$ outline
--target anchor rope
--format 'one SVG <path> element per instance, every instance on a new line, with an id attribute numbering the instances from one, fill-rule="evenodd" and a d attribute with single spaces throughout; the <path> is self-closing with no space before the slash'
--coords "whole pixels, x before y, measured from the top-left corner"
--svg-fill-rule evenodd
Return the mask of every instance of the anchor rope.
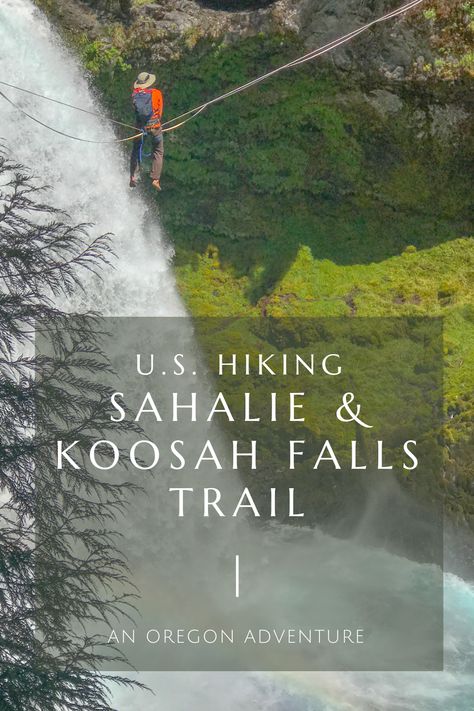
<path id="1" fill-rule="evenodd" d="M 362 33 L 379 24 L 400 16 L 422 4 L 425 0 L 412 0 L 404 5 L 379 17 L 340 37 L 291 61 L 199 105 L 161 124 L 163 134 L 164 133 L 173 131 L 181 127 L 213 105 L 253 87 L 282 72 L 313 60 L 349 42 Z M 100 144 L 123 143 L 131 141 L 143 136 L 143 130 L 125 138 L 106 139 L 97 140 L 75 136 L 65 132 L 42 121 L 28 112 L 0 90 L 0 96 L 31 120 L 48 129 L 66 138 L 87 143 Z M 0 80 L 0 85 L 31 95 L 62 106 L 104 119 L 102 114 L 50 97 L 45 96 L 31 90 Z M 108 117 L 111 123 L 137 131 L 137 127 Z"/>

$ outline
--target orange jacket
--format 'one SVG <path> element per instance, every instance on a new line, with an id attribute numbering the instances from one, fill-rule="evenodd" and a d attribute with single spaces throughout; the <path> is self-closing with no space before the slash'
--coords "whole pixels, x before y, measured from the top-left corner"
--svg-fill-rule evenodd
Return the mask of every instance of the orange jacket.
<path id="1" fill-rule="evenodd" d="M 154 88 L 150 91 L 152 91 L 152 98 L 153 118 L 158 120 L 158 124 L 160 124 L 163 111 L 163 96 L 161 90 Z"/>
<path id="2" fill-rule="evenodd" d="M 137 118 L 138 124 L 150 128 L 158 128 L 161 124 L 161 120 L 163 109 L 163 97 L 162 93 L 159 89 L 153 88 L 142 89 L 138 88 L 133 90 L 132 98 Z"/>

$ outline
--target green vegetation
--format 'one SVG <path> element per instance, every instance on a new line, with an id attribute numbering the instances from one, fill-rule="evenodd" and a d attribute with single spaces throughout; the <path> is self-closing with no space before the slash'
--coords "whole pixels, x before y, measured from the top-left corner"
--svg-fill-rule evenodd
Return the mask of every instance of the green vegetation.
<path id="1" fill-rule="evenodd" d="M 85 68 L 90 72 L 104 80 L 114 81 L 118 72 L 126 72 L 132 69 L 131 65 L 127 64 L 124 60 L 118 49 L 99 40 L 90 43 L 84 35 L 79 40 L 82 51 L 82 56 Z"/>
<path id="2" fill-rule="evenodd" d="M 456 415 L 448 422 L 447 435 L 453 477 L 444 481 L 450 508 L 474 520 L 468 457 L 463 453 L 472 439 L 474 375 L 474 248 L 469 220 L 470 192 L 466 179 L 472 142 L 466 122 L 452 140 L 442 139 L 433 132 L 433 116 L 424 105 L 430 99 L 420 86 L 403 90 L 403 111 L 385 113 L 369 93 L 376 85 L 355 90 L 351 83 L 319 65 L 288 74 L 219 105 L 166 139 L 165 191 L 160 195 L 161 217 L 176 250 L 176 274 L 183 297 L 194 315 L 334 316 L 441 315 L 445 317 L 446 404 Z M 181 59 L 156 68 L 167 100 L 168 118 L 297 54 L 300 49 L 294 39 L 273 38 L 248 39 L 237 47 L 200 42 Z M 112 84 L 102 82 L 102 90 L 114 113 L 121 116 L 133 73 L 121 72 Z"/>
<path id="3" fill-rule="evenodd" d="M 339 74 L 322 63 L 299 68 L 214 107 L 166 138 L 164 190 L 159 199 L 163 224 L 176 249 L 175 270 L 182 295 L 194 315 L 333 316 L 445 316 L 445 398 L 448 411 L 446 489 L 450 509 L 474 522 L 474 499 L 472 495 L 472 458 L 474 411 L 474 245 L 470 207 L 473 200 L 467 179 L 473 154 L 472 133 L 464 106 L 468 93 L 467 39 L 472 30 L 472 3 L 455 3 L 454 10 L 434 1 L 425 13 L 426 22 L 435 24 L 450 73 L 430 69 L 425 82 L 382 86 L 380 80 Z M 194 35 L 184 38 L 180 58 L 148 67 L 157 74 L 165 96 L 167 119 L 294 57 L 302 50 L 296 37 L 259 36 L 231 44 Z M 156 35 L 115 25 L 106 32 L 121 58 L 84 39 L 79 46 L 109 109 L 115 118 L 130 120 L 129 90 L 136 71 L 161 41 Z M 458 79 L 447 88 L 442 78 Z"/>
<path id="4" fill-rule="evenodd" d="M 474 37 L 474 2 L 446 2 L 446 0 L 432 0 L 431 7 L 424 10 L 423 14 L 425 19 L 431 23 L 433 45 L 441 56 L 433 62 L 425 65 L 424 70 L 428 75 L 443 79 L 452 79 L 461 76 L 474 77 L 474 53 L 473 49 Z"/>
<path id="5" fill-rule="evenodd" d="M 268 506 L 268 489 L 270 485 L 284 488 L 296 484 L 299 499 L 305 502 L 307 514 L 304 522 L 330 526 L 330 521 L 345 519 L 348 535 L 367 504 L 367 491 L 381 491 L 388 484 L 383 472 L 374 472 L 378 439 L 383 440 L 385 453 L 393 466 L 401 486 L 425 502 L 439 502 L 444 496 L 444 487 L 438 476 L 441 461 L 442 345 L 440 337 L 441 322 L 433 319 L 358 318 L 356 330 L 352 319 L 308 318 L 304 311 L 296 318 L 217 318 L 196 320 L 196 332 L 202 350 L 214 365 L 216 352 L 225 354 L 227 361 L 234 353 L 242 364 L 244 354 L 250 353 L 250 362 L 257 362 L 257 354 L 276 354 L 271 363 L 278 372 L 281 354 L 285 353 L 291 365 L 296 354 L 310 360 L 313 353 L 318 364 L 327 353 L 340 353 L 343 371 L 336 381 L 319 373 L 294 375 L 290 365 L 286 377 L 276 380 L 270 375 L 247 377 L 241 370 L 235 374 L 228 372 L 215 379 L 215 387 L 223 392 L 237 420 L 230 424 L 222 417 L 221 427 L 228 428 L 229 436 L 243 442 L 257 441 L 261 457 L 257 476 L 241 462 L 239 471 L 264 511 Z M 342 424 L 333 416 L 339 401 L 336 392 L 355 391 L 364 413 L 369 413 L 373 430 Z M 420 466 L 411 474 L 402 468 L 403 455 L 400 444 L 409 437 L 415 439 L 420 447 Z M 290 392 L 303 392 L 305 423 L 290 423 L 288 405 Z M 336 471 L 332 463 L 322 463 L 314 470 L 313 465 L 325 439 L 330 440 L 342 469 Z M 294 471 L 287 470 L 288 442 L 296 436 L 304 446 L 304 457 L 296 462 Z M 366 472 L 351 470 L 350 439 L 357 440 L 361 460 L 368 468 Z M 251 413 L 266 424 L 245 422 L 240 415 L 245 392 L 251 392 Z M 276 391 L 278 416 L 274 423 L 268 423 L 270 395 Z M 288 511 L 280 511 L 283 518 Z"/>

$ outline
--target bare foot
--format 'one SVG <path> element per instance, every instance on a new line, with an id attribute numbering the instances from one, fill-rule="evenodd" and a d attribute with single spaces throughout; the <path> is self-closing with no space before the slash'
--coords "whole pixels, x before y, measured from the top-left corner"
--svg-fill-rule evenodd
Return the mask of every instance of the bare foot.
<path id="1" fill-rule="evenodd" d="M 137 180 L 135 177 L 131 176 L 130 179 L 130 184 L 129 182 L 130 188 L 134 188 L 137 187 Z"/>
<path id="2" fill-rule="evenodd" d="M 158 179 L 152 181 L 152 187 L 158 191 L 161 191 L 161 187 L 160 182 Z"/>

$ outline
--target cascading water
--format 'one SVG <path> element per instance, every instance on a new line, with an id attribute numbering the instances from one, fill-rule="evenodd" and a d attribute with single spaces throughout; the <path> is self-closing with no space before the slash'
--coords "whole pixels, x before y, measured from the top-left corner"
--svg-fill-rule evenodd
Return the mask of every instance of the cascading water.
<path id="1" fill-rule="evenodd" d="M 72 309 L 95 307 L 106 315 L 172 316 L 184 315 L 169 266 L 170 249 L 165 244 L 156 214 L 139 195 L 130 191 L 127 185 L 126 159 L 116 146 L 79 143 L 51 134 L 22 116 L 5 102 L 0 102 L 1 136 L 5 140 L 15 159 L 30 167 L 42 183 L 51 185 L 50 201 L 68 212 L 74 222 L 93 222 L 96 232 L 113 232 L 116 257 L 115 270 L 109 270 L 103 282 L 92 278 L 79 301 L 66 306 Z M 136 692 L 122 692 L 116 699 L 117 706 L 125 711 L 190 711 L 255 709 L 278 711 L 336 711 L 340 709 L 366 710 L 465 711 L 472 708 L 474 647 L 469 628 L 474 616 L 474 586 L 452 575 L 445 575 L 445 671 L 441 673 L 316 673 L 247 674 L 239 673 L 147 673 L 142 679 L 158 692 L 155 698 Z M 80 67 L 64 48 L 53 30 L 29 0 L 0 0 L 0 78 L 34 89 L 40 93 L 91 109 L 96 106 Z M 12 92 L 12 98 L 46 122 L 79 136 L 111 139 L 111 127 L 98 119 Z"/>
<path id="2" fill-rule="evenodd" d="M 98 308 L 106 315 L 184 315 L 184 309 L 179 300 L 168 263 L 172 252 L 164 242 L 161 228 L 153 209 L 136 193 L 131 193 L 126 179 L 125 156 L 117 145 L 98 145 L 74 141 L 49 132 L 22 115 L 2 99 L 0 137 L 5 140 L 16 161 L 22 162 L 37 176 L 40 183 L 53 186 L 54 205 L 69 212 L 72 221 L 93 223 L 95 234 L 110 232 L 114 234 L 113 248 L 117 255 L 115 270 L 109 273 L 106 281 L 93 280 L 78 306 Z M 19 0 L 1 0 L 1 25 L 0 64 L 2 77 L 46 96 L 50 96 L 93 111 L 97 109 L 85 78 L 73 57 L 66 52 L 46 21 L 30 2 Z M 11 99 L 48 124 L 73 135 L 100 140 L 113 138 L 110 125 L 105 121 L 12 90 Z"/>

